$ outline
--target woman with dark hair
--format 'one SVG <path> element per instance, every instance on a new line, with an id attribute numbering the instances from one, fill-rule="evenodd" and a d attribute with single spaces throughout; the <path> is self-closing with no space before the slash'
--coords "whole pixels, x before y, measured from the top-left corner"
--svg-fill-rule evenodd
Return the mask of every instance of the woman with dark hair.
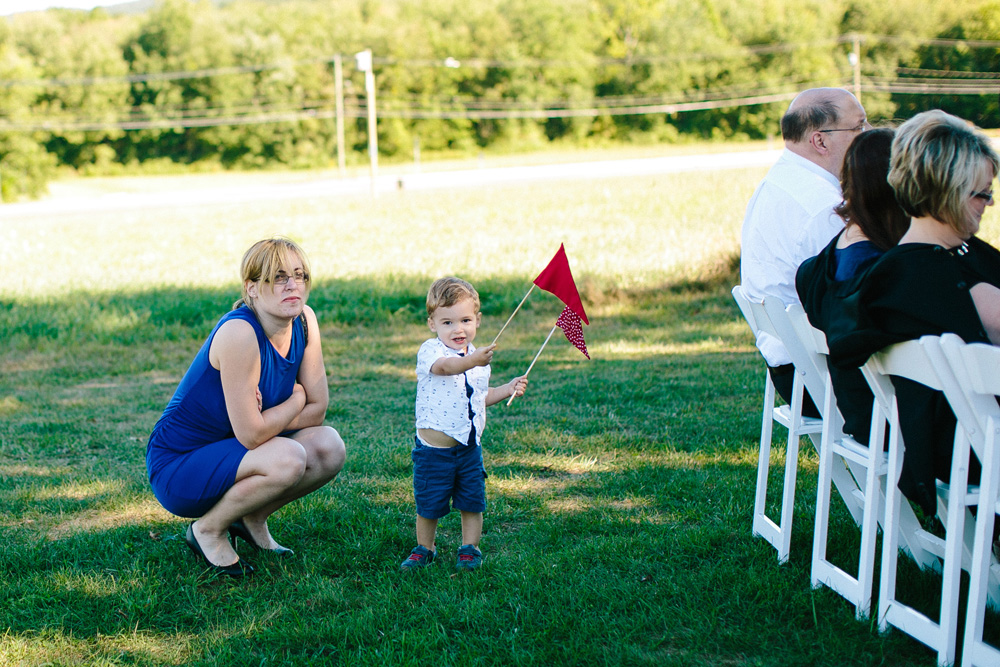
<path id="1" fill-rule="evenodd" d="M 909 218 L 896 202 L 895 195 L 887 180 L 894 130 L 887 128 L 868 130 L 857 136 L 846 151 L 841 180 L 844 199 L 834 210 L 844 220 L 845 228 L 819 255 L 804 262 L 797 271 L 796 288 L 811 323 L 830 337 L 838 330 L 837 320 L 845 315 L 839 297 L 864 275 L 865 271 L 887 250 L 895 245 L 907 229 Z M 830 371 L 838 406 L 845 421 L 845 431 L 861 443 L 868 444 L 873 395 L 857 366 L 839 367 L 831 363 Z"/>
<path id="2" fill-rule="evenodd" d="M 863 364 L 872 354 L 892 344 L 928 335 L 957 334 L 966 342 L 1000 343 L 1000 252 L 975 236 L 986 207 L 993 204 L 992 188 L 1000 163 L 989 139 L 969 123 L 936 109 L 918 114 L 898 128 L 893 144 L 888 181 L 911 221 L 899 243 L 877 260 L 842 300 L 845 317 L 838 322 L 836 336 L 828 336 L 832 362 L 843 366 Z M 935 479 L 949 479 L 955 424 L 955 418 L 943 395 L 922 385 L 894 377 L 901 430 L 906 446 L 899 489 L 931 516 L 936 511 Z M 978 479 L 978 462 L 970 460 L 970 479 Z"/>

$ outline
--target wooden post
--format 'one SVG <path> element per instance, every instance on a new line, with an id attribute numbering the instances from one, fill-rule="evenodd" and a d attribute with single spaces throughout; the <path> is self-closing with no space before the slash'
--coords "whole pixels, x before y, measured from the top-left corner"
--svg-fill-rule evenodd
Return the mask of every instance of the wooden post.
<path id="1" fill-rule="evenodd" d="M 346 177 L 346 169 L 344 103 L 343 68 L 341 54 L 335 54 L 334 59 L 336 110 L 337 153 L 339 173 L 341 178 Z"/>
<path id="2" fill-rule="evenodd" d="M 858 101 L 861 102 L 861 74 L 860 37 L 856 32 L 853 36 L 853 50 L 849 57 L 849 61 L 853 68 L 853 82 L 854 94 Z"/>
<path id="3" fill-rule="evenodd" d="M 365 83 L 367 106 L 369 150 L 370 166 L 371 194 L 375 197 L 375 181 L 377 174 L 377 126 L 375 106 L 375 84 L 372 57 L 372 53 L 370 49 L 355 54 L 358 70 L 365 72 Z"/>

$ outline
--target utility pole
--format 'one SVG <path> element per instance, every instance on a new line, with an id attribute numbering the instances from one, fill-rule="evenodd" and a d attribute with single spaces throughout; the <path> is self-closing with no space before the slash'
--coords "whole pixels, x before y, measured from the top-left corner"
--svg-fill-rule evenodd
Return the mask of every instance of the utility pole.
<path id="1" fill-rule="evenodd" d="M 371 196 L 375 197 L 375 181 L 378 167 L 377 140 L 377 129 L 375 105 L 375 84 L 372 59 L 372 51 L 368 49 L 361 52 L 356 53 L 355 57 L 358 70 L 365 73 L 365 83 L 367 107 L 370 169 L 371 189 Z"/>
<path id="2" fill-rule="evenodd" d="M 344 100 L 343 67 L 341 54 L 337 53 L 334 57 L 335 90 L 336 104 L 336 119 L 337 149 L 338 165 L 341 179 L 346 176 L 345 130 L 344 117 Z"/>
<path id="3" fill-rule="evenodd" d="M 853 91 L 856 98 L 861 102 L 861 95 L 860 42 L 860 36 L 855 32 L 852 36 L 853 42 L 853 49 L 847 58 L 853 69 Z"/>

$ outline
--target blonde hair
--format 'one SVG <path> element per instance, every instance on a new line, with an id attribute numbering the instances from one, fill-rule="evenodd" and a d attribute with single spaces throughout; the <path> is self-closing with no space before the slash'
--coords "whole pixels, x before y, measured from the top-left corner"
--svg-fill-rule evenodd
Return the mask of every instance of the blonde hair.
<path id="1" fill-rule="evenodd" d="M 437 280 L 432 284 L 427 294 L 426 305 L 428 317 L 432 317 L 435 310 L 441 307 L 450 307 L 465 299 L 472 299 L 474 306 L 474 312 L 478 313 L 481 307 L 480 298 L 475 288 L 468 282 L 456 277 L 445 277 Z"/>
<path id="2" fill-rule="evenodd" d="M 968 199 L 985 168 L 991 168 L 994 178 L 1000 167 L 1000 160 L 986 136 L 972 125 L 961 119 L 940 110 L 932 110 L 918 114 L 900 126 L 892 143 L 890 170 L 888 180 L 900 205 L 909 216 L 918 217 L 929 216 L 949 226 L 962 235 L 967 234 Z"/>
<path id="3" fill-rule="evenodd" d="M 233 310 L 245 304 L 252 309 L 252 302 L 248 290 L 249 284 L 263 281 L 272 284 L 280 271 L 290 263 L 292 253 L 301 261 L 305 278 L 304 290 L 308 291 L 310 283 L 310 271 L 308 259 L 301 247 L 292 240 L 282 237 L 259 240 L 247 250 L 242 259 L 240 268 L 242 287 L 242 297 L 234 303 Z"/>

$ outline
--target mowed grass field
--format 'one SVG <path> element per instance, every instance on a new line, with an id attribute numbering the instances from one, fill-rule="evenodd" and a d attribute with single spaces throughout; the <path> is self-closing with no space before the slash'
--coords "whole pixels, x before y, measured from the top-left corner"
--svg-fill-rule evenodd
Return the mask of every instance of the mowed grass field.
<path id="1" fill-rule="evenodd" d="M 142 208 L 5 218 L 0 215 L 0 665 L 933 665 L 933 653 L 909 638 L 854 619 L 853 608 L 828 590 L 808 586 L 817 457 L 803 447 L 791 562 L 778 566 L 773 548 L 750 534 L 764 366 L 728 292 L 738 280 L 738 238 L 744 207 L 764 168 L 573 182 L 557 181 L 467 189 L 240 203 Z M 145 482 L 144 447 L 149 432 L 210 328 L 238 296 L 238 262 L 250 243 L 275 233 L 295 238 L 310 255 L 315 283 L 309 301 L 318 313 L 332 398 L 326 419 L 347 441 L 349 460 L 337 482 L 276 514 L 270 525 L 278 540 L 297 551 L 290 561 L 246 554 L 259 573 L 246 582 L 208 576 L 183 544 L 184 521 L 160 509 Z M 453 566 L 461 535 L 457 514 L 441 521 L 438 564 L 411 577 L 397 570 L 414 543 L 410 465 L 416 349 L 428 335 L 422 303 L 430 280 L 451 273 L 472 280 L 483 297 L 484 322 L 478 342 L 490 341 L 560 244 L 564 243 L 592 323 L 584 331 L 593 360 L 588 361 L 557 332 L 535 366 L 525 398 L 492 407 L 484 441 L 488 497 L 481 571 L 458 577 Z M 497 384 L 524 371 L 563 307 L 554 297 L 537 289 L 503 336 L 492 368 Z M 834 516 L 832 553 L 849 566 L 858 533 L 843 510 Z M 932 608 L 935 576 L 909 570 L 901 583 Z M 991 209 L 982 236 L 996 243 L 1000 224 Z M 778 446 L 771 465 L 780 468 L 784 448 Z"/>

